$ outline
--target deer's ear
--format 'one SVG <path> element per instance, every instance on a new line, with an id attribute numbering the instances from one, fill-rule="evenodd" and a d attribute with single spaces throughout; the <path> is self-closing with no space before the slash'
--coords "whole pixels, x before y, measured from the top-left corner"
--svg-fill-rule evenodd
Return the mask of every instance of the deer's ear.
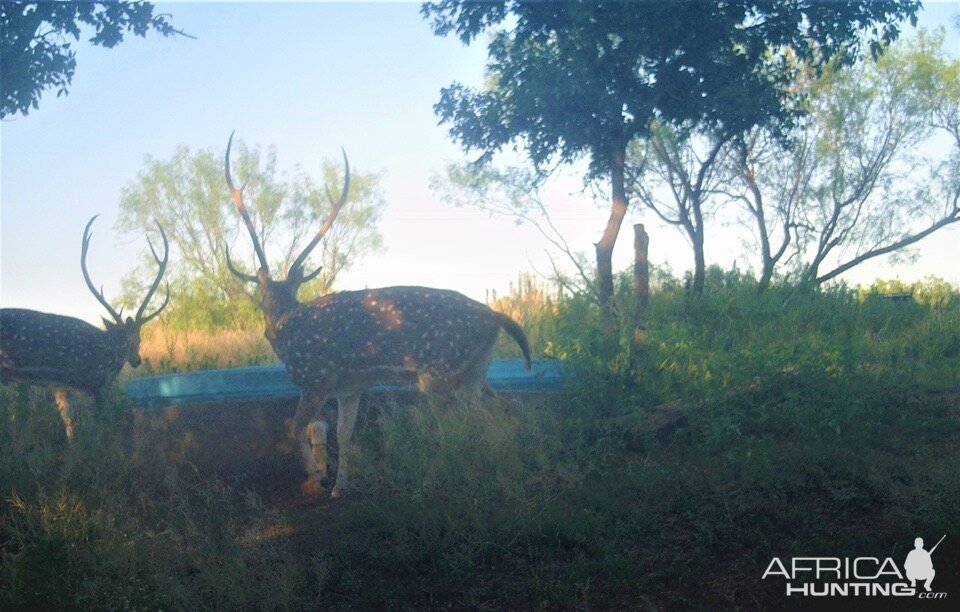
<path id="1" fill-rule="evenodd" d="M 108 319 L 105 317 L 101 317 L 102 321 L 104 325 L 105 329 L 111 329 L 111 328 L 116 326 L 116 322 Z"/>

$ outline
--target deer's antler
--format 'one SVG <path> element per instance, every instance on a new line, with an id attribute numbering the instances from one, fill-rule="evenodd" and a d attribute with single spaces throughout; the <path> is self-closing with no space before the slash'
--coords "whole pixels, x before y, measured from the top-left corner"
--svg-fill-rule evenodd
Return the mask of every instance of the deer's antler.
<path id="1" fill-rule="evenodd" d="M 302 270 L 303 265 L 310 253 L 329 230 L 332 226 L 338 214 L 345 204 L 348 199 L 350 175 L 349 162 L 345 152 L 342 148 L 342 153 L 345 167 L 344 178 L 344 182 L 339 199 L 335 201 L 328 188 L 326 191 L 331 207 L 327 217 L 314 237 L 297 257 L 291 265 L 291 270 L 296 269 Z M 320 271 L 320 267 L 312 273 L 304 277 L 304 282 L 317 276 Z"/>
<path id="2" fill-rule="evenodd" d="M 243 202 L 242 193 L 243 186 L 239 189 L 233 184 L 230 168 L 230 155 L 234 133 L 232 132 L 228 141 L 225 159 L 225 173 L 226 179 L 234 204 L 246 226 L 262 269 L 269 273 L 269 268 L 263 247 L 258 239 L 255 227 Z M 228 262 L 228 267 L 230 271 L 242 279 L 249 281 L 251 277 L 240 273 Z M 254 276 L 253 281 L 257 280 Z"/>
<path id="3" fill-rule="evenodd" d="M 169 302 L 169 283 L 166 288 L 166 296 L 162 305 L 153 313 L 145 317 L 142 316 L 160 283 L 168 263 L 169 255 L 169 246 L 168 241 L 162 226 L 156 221 L 163 242 L 164 254 L 162 260 L 157 254 L 152 243 L 148 237 L 148 245 L 155 260 L 159 265 L 158 273 L 147 294 L 136 314 L 134 320 L 142 325 L 159 315 Z"/>
<path id="4" fill-rule="evenodd" d="M 82 241 L 81 258 L 81 268 L 84 280 L 87 286 L 99 303 L 105 307 L 108 312 L 118 324 L 123 322 L 122 316 L 108 303 L 103 294 L 102 288 L 98 291 L 94 285 L 87 270 L 86 262 L 86 258 L 89 248 L 90 239 L 91 239 L 90 229 L 93 223 L 99 215 L 94 215 L 88 222 L 85 228 Z"/>

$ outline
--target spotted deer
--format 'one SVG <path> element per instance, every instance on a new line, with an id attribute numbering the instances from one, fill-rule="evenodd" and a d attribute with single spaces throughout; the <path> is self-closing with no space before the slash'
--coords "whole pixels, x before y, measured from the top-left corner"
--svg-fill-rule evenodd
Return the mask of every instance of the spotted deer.
<path id="1" fill-rule="evenodd" d="M 242 188 L 235 187 L 230 170 L 231 135 L 226 151 L 225 168 L 226 180 L 235 206 L 250 235 L 259 267 L 256 276 L 238 271 L 227 254 L 227 265 L 233 274 L 245 282 L 256 283 L 266 326 L 265 336 L 283 363 L 292 381 L 302 390 L 292 427 L 309 477 L 307 483 L 321 490 L 327 480 L 327 437 L 331 430 L 323 409 L 328 398 L 337 403 L 336 441 L 339 449 L 336 476 L 330 495 L 338 498 L 347 486 L 349 445 L 356 420 L 360 395 L 377 384 L 415 384 L 424 393 L 447 393 L 460 389 L 486 391 L 486 374 L 500 329 L 504 330 L 519 344 L 528 370 L 530 366 L 530 351 L 524 332 L 514 320 L 454 291 L 412 286 L 399 286 L 326 294 L 306 304 L 297 301 L 299 286 L 317 276 L 319 268 L 305 275 L 306 259 L 333 224 L 347 200 L 350 178 L 349 163 L 344 152 L 345 176 L 339 199 L 327 193 L 331 208 L 316 234 L 292 263 L 285 280 L 273 280 L 265 252 L 243 200 Z"/>
<path id="2" fill-rule="evenodd" d="M 159 226 L 164 250 L 162 259 L 148 240 L 151 252 L 159 267 L 157 275 L 134 317 L 123 318 L 94 286 L 87 269 L 86 258 L 91 237 L 90 229 L 97 216 L 93 216 L 84 229 L 81 252 L 81 269 L 86 285 L 100 304 L 106 308 L 112 319 L 103 318 L 103 330 L 77 318 L 25 309 L 13 308 L 0 309 L 0 382 L 17 381 L 53 387 L 57 406 L 60 412 L 68 441 L 73 439 L 73 422 L 69 396 L 70 389 L 93 395 L 97 407 L 102 406 L 102 392 L 116 377 L 125 362 L 136 368 L 142 362 L 139 353 L 141 327 L 160 314 L 169 301 L 169 289 L 163 304 L 152 314 L 143 316 L 161 281 L 167 265 L 169 250 L 163 228 Z"/>

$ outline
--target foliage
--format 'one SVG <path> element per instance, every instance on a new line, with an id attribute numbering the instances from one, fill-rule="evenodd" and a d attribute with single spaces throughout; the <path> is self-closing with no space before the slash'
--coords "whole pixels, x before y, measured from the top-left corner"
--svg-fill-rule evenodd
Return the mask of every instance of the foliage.
<path id="1" fill-rule="evenodd" d="M 210 150 L 193 151 L 180 146 L 168 162 L 147 157 L 144 170 L 122 190 L 118 228 L 129 233 L 144 231 L 155 234 L 160 223 L 169 239 L 173 252 L 167 274 L 171 287 L 171 312 L 165 315 L 169 320 L 200 327 L 234 326 L 251 321 L 248 288 L 227 270 L 226 258 L 229 252 L 234 263 L 243 269 L 242 260 L 252 258 L 252 247 L 233 206 L 224 176 L 223 155 Z M 329 208 L 326 191 L 298 167 L 291 178 L 279 172 L 274 148 L 265 152 L 236 143 L 232 160 L 234 180 L 244 185 L 244 202 L 258 223 L 257 232 L 266 247 L 274 272 L 284 273 L 321 224 Z M 317 251 L 323 270 L 307 287 L 306 291 L 314 295 L 329 292 L 339 273 L 358 263 L 366 254 L 382 249 L 382 239 L 376 227 L 385 203 L 379 190 L 379 175 L 351 171 L 349 201 Z M 124 301 L 134 303 L 142 294 L 148 266 L 128 274 L 124 281 Z M 341 184 L 343 175 L 337 164 L 325 161 L 322 172 L 325 185 Z M 240 249 L 234 246 L 239 232 Z"/>
<path id="2" fill-rule="evenodd" d="M 783 94 L 792 83 L 799 63 L 816 67 L 834 56 L 847 63 L 855 57 L 864 30 L 870 30 L 869 43 L 873 48 L 896 37 L 898 19 L 914 18 L 919 2 L 791 2 L 772 10 L 766 3 L 742 2 L 669 4 L 651 3 L 639 10 L 631 3 L 611 2 L 528 3 L 524 2 L 474 3 L 455 0 L 424 3 L 422 12 L 438 35 L 456 34 L 466 45 L 484 32 L 491 32 L 488 88 L 478 92 L 456 84 L 444 90 L 436 110 L 444 122 L 452 123 L 451 134 L 468 149 L 478 149 L 488 155 L 518 138 L 524 142 L 531 159 L 539 166 L 556 155 L 568 162 L 586 150 L 593 155 L 595 170 L 607 174 L 610 154 L 646 132 L 651 118 L 658 117 L 675 124 L 707 122 L 734 131 L 771 120 L 783 121 L 797 110 L 784 105 Z"/>
<path id="3" fill-rule="evenodd" d="M 960 62 L 943 54 L 943 32 L 933 35 L 921 32 L 916 39 L 889 46 L 880 58 L 862 61 L 855 70 L 828 70 L 810 85 L 809 115 L 791 133 L 790 145 L 757 133 L 747 137 L 734 164 L 746 189 L 733 196 L 749 210 L 759 239 L 764 278 L 770 279 L 776 271 L 795 274 L 800 281 L 821 285 L 869 259 L 893 253 L 901 256 L 908 247 L 941 228 L 960 221 L 960 137 Z"/>
<path id="4" fill-rule="evenodd" d="M 658 401 L 687 400 L 707 394 L 722 394 L 750 387 L 761 373 L 803 375 L 862 376 L 880 381 L 910 381 L 944 389 L 960 385 L 960 289 L 934 277 L 911 285 L 915 303 L 865 297 L 884 292 L 896 283 L 880 282 L 870 290 L 855 290 L 842 286 L 816 290 L 801 285 L 775 284 L 762 294 L 757 291 L 759 281 L 747 273 L 708 268 L 703 300 L 694 299 L 685 283 L 657 269 L 653 273 L 647 346 L 636 370 L 624 366 L 631 361 L 626 341 L 613 359 L 603 358 L 597 350 L 599 342 L 599 311 L 589 296 L 557 294 L 546 287 L 530 288 L 496 300 L 495 307 L 522 321 L 530 333 L 534 353 L 564 360 L 626 389 L 633 386 Z M 632 298 L 628 276 L 618 278 L 617 304 L 624 339 L 629 335 Z M 541 296 L 539 303 L 529 296 Z"/>
<path id="5" fill-rule="evenodd" d="M 126 32 L 143 38 L 151 29 L 164 36 L 184 34 L 170 24 L 166 15 L 154 15 L 154 4 L 147 2 L 6 2 L 0 3 L 0 55 L 3 59 L 1 84 L 0 119 L 18 112 L 26 116 L 31 108 L 38 109 L 41 94 L 47 89 L 56 88 L 58 97 L 67 93 L 76 69 L 76 51 L 72 50 L 71 38 L 76 41 L 80 40 L 81 29 L 88 27 L 94 30 L 88 41 L 93 45 L 111 48 L 122 42 Z"/>
<path id="6" fill-rule="evenodd" d="M 487 85 L 481 91 L 456 83 L 444 89 L 435 110 L 453 137 L 467 152 L 478 151 L 484 163 L 508 145 L 522 146 L 540 176 L 548 174 L 550 165 L 589 157 L 591 178 L 610 180 L 611 215 L 596 248 L 598 299 L 609 345 L 612 338 L 613 250 L 628 207 L 623 174 L 627 148 L 634 139 L 647 137 L 655 120 L 686 129 L 699 128 L 720 134 L 720 141 L 759 125 L 784 131 L 803 110 L 800 100 L 805 90 L 792 87 L 802 69 L 817 74 L 830 60 L 845 66 L 856 58 L 865 42 L 874 51 L 899 35 L 898 20 L 914 17 L 921 4 L 917 0 L 868 1 L 832 3 L 803 0 L 773 4 L 748 0 L 727 2 L 645 3 L 639 8 L 631 2 L 550 2 L 441 0 L 422 4 L 421 12 L 438 36 L 454 34 L 466 45 L 484 33 L 490 33 Z M 701 291 L 703 266 L 698 264 L 694 290 Z"/>
<path id="7" fill-rule="evenodd" d="M 878 279 L 868 287 L 858 287 L 858 298 L 862 303 L 877 297 L 888 298 L 897 298 L 901 296 L 909 296 L 919 305 L 938 310 L 946 309 L 959 298 L 956 288 L 942 278 L 934 276 L 929 276 L 922 280 L 909 284 L 898 279 L 886 280 Z"/>
<path id="8" fill-rule="evenodd" d="M 754 383 L 758 372 L 843 375 L 856 373 L 882 380 L 911 380 L 939 388 L 960 385 L 960 290 L 935 276 L 909 285 L 896 281 L 878 281 L 869 288 L 849 289 L 843 286 L 817 290 L 777 282 L 760 295 L 759 281 L 745 272 L 708 268 L 703 302 L 693 298 L 686 283 L 659 269 L 653 269 L 647 342 L 641 359 L 631 370 L 630 346 L 625 341 L 613 358 L 603 356 L 599 308 L 589 294 L 570 294 L 562 284 L 548 285 L 529 275 L 519 277 L 508 295 L 490 295 L 489 306 L 517 320 L 524 328 L 535 356 L 559 359 L 602 378 L 621 391 L 631 388 L 661 402 L 744 388 Z M 276 363 L 276 357 L 264 341 L 259 314 L 251 308 L 249 325 L 208 326 L 170 320 L 147 327 L 141 349 L 146 365 L 137 374 Z M 629 337 L 632 304 L 631 279 L 620 275 L 615 296 L 623 338 Z M 497 357 L 512 358 L 517 353 L 514 343 L 504 335 L 498 344 Z M 878 297 L 891 294 L 911 293 L 910 303 Z"/>
<path id="9" fill-rule="evenodd" d="M 226 299 L 224 295 L 215 288 L 199 279 L 178 278 L 171 285 L 170 290 L 172 297 L 171 304 L 162 316 L 162 323 L 171 330 L 200 330 L 211 332 L 221 329 L 241 328 L 246 329 L 263 329 L 263 316 L 255 302 L 244 294 L 236 299 Z M 139 282 L 131 274 L 123 278 L 122 287 L 123 300 L 134 300 L 142 294 L 143 290 Z M 155 323 L 144 328 L 148 331 Z"/>
<path id="10" fill-rule="evenodd" d="M 757 279 L 740 272 L 710 268 L 701 300 L 691 298 L 684 281 L 654 270 L 648 352 L 634 367 L 592 353 L 601 334 L 597 303 L 522 278 L 513 294 L 495 299 L 495 307 L 524 321 L 537 355 L 563 356 L 573 375 L 563 394 L 371 404 L 362 412 L 352 452 L 356 490 L 338 502 L 266 503 L 247 489 L 270 490 L 277 483 L 240 476 L 228 483 L 187 461 L 165 456 L 161 440 L 140 430 L 133 446 L 129 406 L 118 402 L 100 422 L 80 420 L 74 444 L 67 446 L 49 392 L 8 385 L 0 389 L 0 602 L 6 608 L 115 608 L 370 609 L 389 601 L 396 608 L 517 609 L 692 609 L 780 608 L 786 600 L 781 587 L 759 580 L 771 557 L 813 556 L 827 552 L 904 558 L 918 534 L 956 533 L 960 527 L 960 444 L 960 289 L 931 278 L 916 287 L 949 299 L 904 303 L 876 297 L 896 283 L 878 284 L 872 293 L 840 287 L 815 290 L 777 282 L 759 295 Z M 225 419 L 216 434 L 226 442 L 254 425 Z M 945 571 L 933 585 L 947 593 L 960 587 L 955 576 Z M 946 568 L 959 557 L 948 541 L 936 552 Z M 650 424 L 666 407 L 679 417 L 668 426 Z M 617 300 L 629 310 L 629 282 L 618 282 Z M 233 453 L 261 462 L 260 450 L 240 446 Z M 232 353 L 223 338 L 210 338 Z M 287 497 L 300 499 L 293 483 Z"/>

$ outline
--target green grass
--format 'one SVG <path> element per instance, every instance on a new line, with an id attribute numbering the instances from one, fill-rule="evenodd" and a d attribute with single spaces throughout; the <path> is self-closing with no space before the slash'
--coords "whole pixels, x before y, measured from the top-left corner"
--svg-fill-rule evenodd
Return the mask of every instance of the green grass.
<path id="1" fill-rule="evenodd" d="M 890 556 L 901 562 L 918 534 L 930 539 L 948 534 L 935 557 L 938 590 L 959 591 L 960 538 L 960 300 L 934 306 L 897 303 L 843 289 L 803 294 L 782 286 L 758 296 L 751 278 L 713 271 L 703 300 L 690 299 L 675 280 L 661 280 L 652 302 L 648 345 L 628 368 L 627 349 L 613 359 L 597 358 L 596 310 L 583 298 L 567 298 L 538 313 L 530 301 L 514 314 L 535 328 L 536 352 L 564 356 L 576 376 L 565 393 L 537 398 L 387 405 L 363 418 L 356 436 L 353 495 L 335 503 L 302 500 L 295 489 L 271 503 L 270 484 L 242 475 L 225 479 L 164 458 L 157 439 L 142 431 L 135 445 L 129 407 L 119 394 L 106 414 L 79 422 L 74 444 L 67 445 L 49 392 L 10 385 L 0 389 L 0 602 L 4 609 L 464 609 L 688 609 L 779 608 L 787 605 L 781 586 L 759 580 L 772 556 Z M 680 407 L 681 420 L 658 430 L 646 425 L 651 407 L 668 402 Z"/>
<path id="2" fill-rule="evenodd" d="M 121 400 L 97 420 L 92 417 L 90 401 L 78 401 L 81 416 L 74 442 L 68 445 L 49 393 L 12 385 L 3 388 L 0 403 L 0 478 L 3 494 L 0 518 L 0 607 L 6 609 L 241 609 L 253 603 L 264 608 L 284 607 L 289 601 L 303 601 L 315 579 L 309 573 L 315 570 L 282 541 L 268 536 L 285 522 L 251 492 L 191 473 L 188 465 L 169 465 L 158 459 L 162 454 L 142 448 L 135 455 L 132 444 L 132 420 Z"/>

